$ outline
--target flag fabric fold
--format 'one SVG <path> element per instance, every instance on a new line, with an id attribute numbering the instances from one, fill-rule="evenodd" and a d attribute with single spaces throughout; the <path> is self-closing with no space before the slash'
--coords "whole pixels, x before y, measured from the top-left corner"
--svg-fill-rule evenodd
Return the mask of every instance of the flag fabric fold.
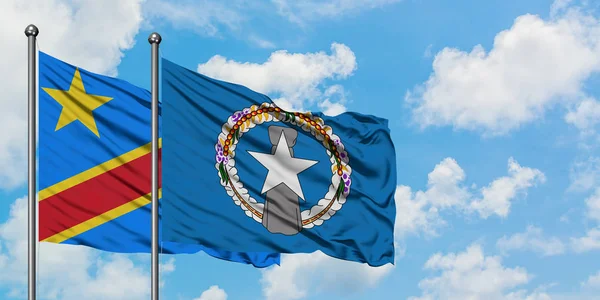
<path id="1" fill-rule="evenodd" d="M 39 52 L 39 218 L 39 241 L 83 245 L 106 251 L 125 253 L 149 253 L 151 241 L 151 180 L 151 129 L 150 92 L 122 80 L 92 73 L 61 61 L 43 52 Z M 186 244 L 160 241 L 161 253 L 169 254 L 205 252 L 212 256 L 226 260 L 252 264 L 259 268 L 279 263 L 279 253 L 244 253 L 216 250 L 197 244 Z M 161 156 L 160 138 L 159 143 L 159 161 Z M 159 162 L 159 185 L 161 179 Z"/>
<path id="2" fill-rule="evenodd" d="M 387 120 L 357 113 L 346 113 L 333 117 L 317 113 L 300 113 L 281 109 L 266 96 L 239 85 L 216 80 L 182 67 L 166 59 L 162 59 L 163 183 L 164 194 L 163 213 L 163 239 L 175 242 L 200 244 L 230 251 L 305 253 L 319 251 L 336 258 L 380 266 L 394 261 L 394 237 L 396 169 L 395 153 Z"/>

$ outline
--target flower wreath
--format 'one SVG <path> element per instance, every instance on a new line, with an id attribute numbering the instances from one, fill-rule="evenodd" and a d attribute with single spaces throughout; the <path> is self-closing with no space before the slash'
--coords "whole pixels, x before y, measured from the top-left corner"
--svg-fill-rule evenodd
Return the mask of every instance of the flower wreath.
<path id="1" fill-rule="evenodd" d="M 332 175 L 328 191 L 323 198 L 310 208 L 301 212 L 303 229 L 321 225 L 339 210 L 345 202 L 350 191 L 351 181 L 350 177 L 352 170 L 349 164 L 349 158 L 339 137 L 334 134 L 331 127 L 326 125 L 322 119 L 309 113 L 288 112 L 271 103 L 263 103 L 259 106 L 255 105 L 236 112 L 228 118 L 227 122 L 222 126 L 222 130 L 218 137 L 218 141 L 215 146 L 216 154 L 216 162 L 215 166 L 218 171 L 221 184 L 236 205 L 240 206 L 247 216 L 261 223 L 264 209 L 264 204 L 256 201 L 249 193 L 240 180 L 235 164 L 235 151 L 237 143 L 244 134 L 257 125 L 267 122 L 282 122 L 297 126 L 310 133 L 325 147 L 327 153 L 330 158 Z"/>

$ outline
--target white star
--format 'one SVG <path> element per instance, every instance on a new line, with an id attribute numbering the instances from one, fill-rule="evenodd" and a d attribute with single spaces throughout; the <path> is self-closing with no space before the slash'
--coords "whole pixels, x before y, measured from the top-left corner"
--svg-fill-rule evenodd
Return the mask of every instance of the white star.
<path id="1" fill-rule="evenodd" d="M 264 167 L 268 169 L 268 172 L 261 194 L 263 194 L 282 183 L 289 187 L 289 188 L 304 201 L 304 197 L 299 180 L 297 175 L 317 163 L 317 161 L 302 159 L 292 157 L 288 147 L 287 141 L 283 130 L 279 140 L 274 154 L 252 152 L 248 150 L 248 153 L 261 163 Z"/>

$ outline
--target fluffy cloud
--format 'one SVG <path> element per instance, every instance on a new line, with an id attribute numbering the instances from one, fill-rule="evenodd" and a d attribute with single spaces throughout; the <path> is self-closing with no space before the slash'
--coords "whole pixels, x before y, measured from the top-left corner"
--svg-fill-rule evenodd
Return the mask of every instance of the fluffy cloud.
<path id="1" fill-rule="evenodd" d="M 592 228 L 588 230 L 585 236 L 571 238 L 571 244 L 574 251 L 578 253 L 586 252 L 591 251 L 600 250 L 600 188 L 596 188 L 595 192 L 585 199 L 586 208 L 586 212 L 585 214 L 587 218 L 596 224 L 597 228 Z"/>
<path id="2" fill-rule="evenodd" d="M 571 238 L 571 242 L 573 250 L 578 253 L 586 252 L 596 250 L 600 250 L 600 229 L 596 228 L 587 231 L 586 235 L 582 237 L 575 238 Z"/>
<path id="3" fill-rule="evenodd" d="M 254 34 L 253 34 L 248 37 L 248 38 L 250 42 L 259 47 L 265 49 L 269 49 L 276 48 L 276 46 L 273 42 L 260 37 Z"/>
<path id="4" fill-rule="evenodd" d="M 317 19 L 325 17 L 336 17 L 348 13 L 352 13 L 360 10 L 378 8 L 390 4 L 399 2 L 402 0 L 311 0 L 305 1 L 283 0 L 271 0 L 276 6 L 280 14 L 289 18 L 289 20 L 300 25 L 305 24 L 305 21 Z"/>
<path id="5" fill-rule="evenodd" d="M 334 85 L 326 89 L 324 95 L 324 99 L 317 105 L 325 115 L 333 116 L 338 115 L 346 111 L 345 105 L 346 101 L 344 90 L 341 85 Z"/>
<path id="6" fill-rule="evenodd" d="M 576 161 L 571 168 L 570 173 L 570 177 L 571 183 L 569 187 L 569 191 L 574 191 L 583 192 L 588 191 L 600 185 L 600 157 L 595 157 L 591 156 L 586 160 Z"/>
<path id="7" fill-rule="evenodd" d="M 419 281 L 419 286 L 423 292 L 420 297 L 412 297 L 411 300 L 442 299 L 474 299 L 550 299 L 546 294 L 537 292 L 528 296 L 525 291 L 509 292 L 513 289 L 528 283 L 532 277 L 524 268 L 520 267 L 511 268 L 503 266 L 501 258 L 497 256 L 485 256 L 481 246 L 477 244 L 472 244 L 463 252 L 446 254 L 436 253 L 429 258 L 424 267 L 427 270 L 441 272 L 437 275 Z"/>
<path id="8" fill-rule="evenodd" d="M 396 234 L 402 236 L 411 233 L 422 232 L 427 235 L 433 236 L 437 235 L 437 229 L 445 225 L 445 221 L 439 216 L 441 211 L 451 209 L 467 213 L 478 213 L 481 218 L 487 218 L 492 215 L 496 215 L 500 217 L 506 217 L 510 211 L 512 201 L 516 199 L 519 193 L 526 194 L 526 190 L 534 185 L 545 181 L 544 174 L 539 170 L 521 166 L 511 157 L 508 161 L 508 176 L 497 178 L 488 185 L 476 191 L 472 191 L 464 182 L 465 178 L 465 172 L 453 158 L 446 158 L 436 165 L 432 172 L 428 174 L 427 190 L 423 191 L 412 192 L 409 186 L 399 186 L 396 192 L 397 209 Z"/>
<path id="9" fill-rule="evenodd" d="M 600 70 L 600 23 L 595 17 L 585 14 L 583 10 L 568 7 L 564 1 L 554 6 L 552 18 L 546 20 L 534 15 L 523 15 L 516 18 L 512 27 L 497 34 L 492 49 L 487 53 L 481 45 L 475 46 L 470 53 L 454 48 L 445 48 L 436 55 L 433 64 L 433 72 L 427 81 L 408 93 L 405 100 L 413 106 L 413 118 L 421 127 L 451 125 L 455 128 L 479 131 L 486 135 L 498 135 L 506 133 L 543 116 L 546 110 L 556 104 L 569 104 L 584 98 L 582 85 L 591 75 Z M 590 112 L 576 110 L 566 119 L 578 125 L 589 125 Z M 588 100 L 579 105 L 583 108 L 594 105 Z"/>
<path id="10" fill-rule="evenodd" d="M 584 288 L 596 289 L 600 290 L 600 271 L 598 271 L 595 275 L 591 275 L 586 281 L 581 284 Z"/>
<path id="11" fill-rule="evenodd" d="M 255 26 L 251 26 L 254 18 L 266 19 L 270 22 L 281 22 L 280 16 L 301 27 L 307 26 L 307 22 L 326 17 L 328 18 L 375 8 L 402 1 L 400 0 L 317 0 L 299 1 L 279 0 L 263 1 L 229 0 L 225 2 L 216 0 L 147 0 L 143 8 L 146 19 L 145 26 L 150 27 L 157 26 L 157 23 L 166 21 L 175 28 L 190 30 L 204 36 L 220 37 L 231 34 L 261 48 L 272 49 L 276 47 L 274 43 L 257 34 Z"/>
<path id="12" fill-rule="evenodd" d="M 528 226 L 524 233 L 518 233 L 511 236 L 510 237 L 504 236 L 498 240 L 496 245 L 499 250 L 503 252 L 506 252 L 514 250 L 528 250 L 536 252 L 544 256 L 550 256 L 562 254 L 565 252 L 565 246 L 562 241 L 555 237 L 544 237 L 542 229 L 534 226 Z"/>
<path id="13" fill-rule="evenodd" d="M 600 187 L 596 188 L 595 193 L 593 194 L 585 200 L 586 205 L 587 209 L 587 217 L 592 220 L 596 221 L 599 225 L 600 223 Z"/>
<path id="14" fill-rule="evenodd" d="M 199 298 L 195 298 L 194 300 L 227 300 L 227 296 L 226 292 L 222 289 L 215 285 L 209 288 L 202 293 Z"/>
<path id="15" fill-rule="evenodd" d="M 460 183 L 465 179 L 465 172 L 453 158 L 446 158 L 434 167 L 433 171 L 428 174 L 427 190 L 423 191 L 412 192 L 410 187 L 401 185 L 397 188 L 395 196 L 397 209 L 395 234 L 402 237 L 409 233 L 423 232 L 425 235 L 433 236 L 437 235 L 437 229 L 446 224 L 444 220 L 439 217 L 440 210 L 456 207 L 460 208 L 464 207 L 471 196 L 467 188 Z"/>
<path id="16" fill-rule="evenodd" d="M 443 227 L 446 223 L 443 219 L 439 217 L 439 210 L 430 204 L 425 192 L 419 191 L 414 196 L 409 186 L 398 186 L 395 195 L 397 209 L 395 225 L 395 234 L 402 237 L 410 233 L 417 233 L 422 232 L 427 236 L 436 236 L 438 228 Z"/>
<path id="17" fill-rule="evenodd" d="M 240 28 L 244 19 L 241 13 L 232 6 L 219 1 L 210 1 L 206 0 L 198 1 L 180 1 L 148 0 L 144 6 L 144 15 L 153 21 L 166 21 L 178 28 L 189 29 L 203 35 L 211 36 L 215 36 L 219 35 L 221 26 L 234 30 Z"/>
<path id="18" fill-rule="evenodd" d="M 529 293 L 525 290 L 521 290 L 514 292 L 509 293 L 501 300 L 553 300 L 551 299 L 559 300 L 555 296 L 547 293 L 542 289 L 540 291 L 536 291 Z M 559 299 L 568 300 L 566 299 L 573 300 L 584 300 L 578 296 L 573 298 L 561 298 Z M 479 297 L 475 299 L 480 299 Z"/>
<path id="19" fill-rule="evenodd" d="M 341 103 L 332 103 L 328 98 L 321 103 L 318 104 L 319 108 L 324 112 L 322 113 L 326 115 L 333 116 L 338 115 L 343 113 L 346 111 L 346 107 Z"/>
<path id="20" fill-rule="evenodd" d="M 135 255 L 114 254 L 102 255 L 101 251 L 82 246 L 46 243 L 39 243 L 38 275 L 38 289 L 40 297 L 65 300 L 74 299 L 81 299 L 81 295 L 86 295 L 86 299 L 111 299 L 115 300 L 144 299 L 149 298 L 150 286 L 149 264 L 144 261 L 136 263 Z M 19 198 L 12 204 L 9 219 L 0 226 L 0 285 L 9 289 L 12 296 L 24 295 L 27 282 L 27 203 L 26 198 Z M 160 266 L 163 277 L 175 269 L 173 258 Z"/>
<path id="21" fill-rule="evenodd" d="M 244 85 L 256 91 L 278 99 L 273 100 L 283 107 L 301 110 L 306 106 L 318 104 L 335 114 L 344 110 L 343 105 L 345 100 L 343 88 L 339 85 L 333 85 L 322 91 L 326 80 L 337 80 L 346 78 L 351 75 L 357 67 L 356 58 L 351 49 L 345 45 L 334 42 L 331 46 L 331 55 L 323 52 L 309 53 L 290 53 L 283 50 L 273 52 L 266 62 L 261 64 L 255 63 L 243 63 L 228 59 L 219 55 L 214 56 L 206 62 L 198 66 L 198 72 L 211 77 Z"/>
<path id="22" fill-rule="evenodd" d="M 454 209 L 467 213 L 479 213 L 481 217 L 487 217 L 488 212 L 504 217 L 508 214 L 511 201 L 516 197 L 517 192 L 522 192 L 535 183 L 543 181 L 543 174 L 538 170 L 520 166 L 512 157 L 508 162 L 509 176 L 499 178 L 480 190 L 481 197 L 476 197 L 463 182 L 466 176 L 464 171 L 453 158 L 446 158 L 436 166 L 432 172 L 428 174 L 428 190 L 412 193 L 409 186 L 398 186 L 395 194 L 396 206 L 395 234 L 398 256 L 402 255 L 403 240 L 407 234 L 422 232 L 427 235 L 436 235 L 438 228 L 446 224 L 439 214 L 441 210 Z M 345 282 L 343 289 L 337 292 L 354 292 L 361 289 L 373 287 L 393 269 L 393 265 L 387 265 L 377 268 L 373 268 L 366 265 L 343 261 L 331 258 L 319 252 L 309 254 L 283 255 L 281 265 L 263 271 L 262 282 L 263 292 L 267 299 L 279 299 L 286 300 L 301 299 L 309 296 L 309 290 L 314 289 L 318 292 L 326 289 L 330 291 L 336 280 Z M 313 272 L 316 267 L 328 271 L 324 272 Z M 494 193 L 486 192 L 493 189 Z M 288 298 L 280 298 L 284 295 Z"/>
<path id="23" fill-rule="evenodd" d="M 28 24 L 33 23 L 40 29 L 38 43 L 40 50 L 94 72 L 116 76 L 116 67 L 120 62 L 124 50 L 132 47 L 142 19 L 141 8 L 141 0 L 74 1 L 60 0 L 35 0 L 29 1 L 5 0 L 0 2 L 0 10 L 4 14 L 0 21 L 0 38 L 7 47 L 2 47 L 0 54 L 3 59 L 3 64 L 0 70 L 0 88 L 3 92 L 0 102 L 2 109 L 0 116 L 0 139 L 4 142 L 0 143 L 0 188 L 11 188 L 23 183 L 26 177 L 26 151 L 27 127 L 26 123 L 27 113 L 27 64 L 26 59 L 27 41 L 23 31 Z"/>
<path id="24" fill-rule="evenodd" d="M 585 136 L 595 133 L 595 128 L 600 122 L 600 102 L 592 98 L 587 98 L 576 105 L 576 107 L 567 113 L 565 117 L 566 122 L 572 124 L 581 130 L 582 134 L 587 135 Z"/>
<path id="25" fill-rule="evenodd" d="M 470 203 L 470 209 L 478 212 L 482 218 L 486 218 L 493 214 L 495 214 L 501 217 L 506 217 L 509 213 L 511 204 L 510 200 L 515 198 L 518 192 L 526 193 L 527 189 L 539 183 L 544 183 L 546 179 L 543 173 L 539 170 L 520 166 L 512 157 L 508 162 L 508 170 L 509 176 L 505 176 L 494 180 L 490 185 L 481 189 L 482 197 Z"/>
<path id="26" fill-rule="evenodd" d="M 361 291 L 366 288 L 372 288 L 383 278 L 393 270 L 394 266 L 389 264 L 379 267 L 371 267 L 367 265 L 335 259 L 320 252 L 315 252 L 310 254 L 304 254 L 282 255 L 281 266 L 277 266 L 262 271 L 261 281 L 264 295 L 267 300 L 287 300 L 302 299 L 310 296 L 309 290 L 318 293 L 322 291 L 334 292 L 345 295 Z"/>

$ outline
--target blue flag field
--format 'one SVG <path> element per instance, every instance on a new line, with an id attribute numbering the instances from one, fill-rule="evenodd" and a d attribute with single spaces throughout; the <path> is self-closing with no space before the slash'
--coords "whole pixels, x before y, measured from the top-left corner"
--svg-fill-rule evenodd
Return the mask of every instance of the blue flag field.
<path id="1" fill-rule="evenodd" d="M 332 257 L 380 266 L 394 261 L 394 236 L 396 169 L 395 153 L 387 120 L 357 113 L 346 113 L 333 117 L 317 113 L 302 113 L 286 111 L 275 105 L 268 97 L 242 86 L 213 79 L 163 59 L 162 64 L 163 206 L 162 239 L 174 242 L 198 244 L 229 251 L 253 252 L 309 253 L 319 250 Z"/>

